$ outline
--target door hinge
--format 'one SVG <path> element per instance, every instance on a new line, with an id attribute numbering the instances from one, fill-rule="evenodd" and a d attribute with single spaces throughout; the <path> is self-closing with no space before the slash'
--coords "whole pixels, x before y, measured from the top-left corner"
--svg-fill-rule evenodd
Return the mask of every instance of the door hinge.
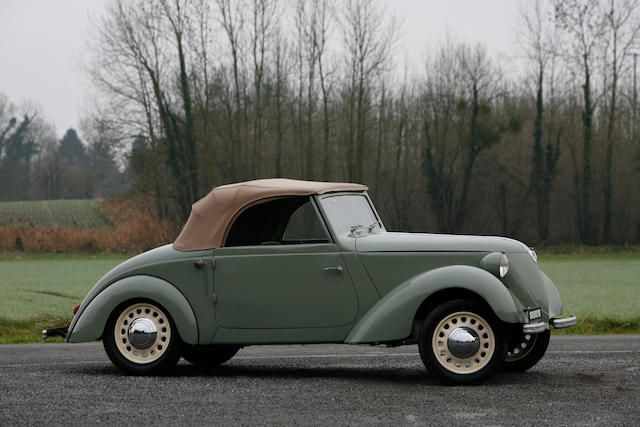
<path id="1" fill-rule="evenodd" d="M 216 261 L 217 260 L 213 259 L 211 261 L 212 268 L 215 269 L 216 265 Z"/>
<path id="2" fill-rule="evenodd" d="M 212 300 L 213 304 L 216 304 L 217 302 L 217 296 L 214 292 L 214 294 L 212 294 Z"/>

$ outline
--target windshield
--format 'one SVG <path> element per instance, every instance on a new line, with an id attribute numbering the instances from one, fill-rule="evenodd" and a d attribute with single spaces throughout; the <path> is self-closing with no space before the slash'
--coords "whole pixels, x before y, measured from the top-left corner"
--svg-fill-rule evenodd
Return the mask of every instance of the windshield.
<path id="1" fill-rule="evenodd" d="M 325 197 L 320 199 L 323 208 L 331 224 L 336 232 L 342 232 L 356 226 L 363 227 L 367 227 L 372 226 L 372 229 L 381 229 L 381 224 L 378 220 L 368 200 L 364 195 L 357 194 L 340 195 Z"/>

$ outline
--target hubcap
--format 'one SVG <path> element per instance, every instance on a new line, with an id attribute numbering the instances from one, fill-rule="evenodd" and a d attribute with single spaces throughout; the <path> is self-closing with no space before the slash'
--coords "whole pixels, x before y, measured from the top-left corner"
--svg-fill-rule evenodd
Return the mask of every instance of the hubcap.
<path id="1" fill-rule="evenodd" d="M 157 329 L 151 319 L 145 317 L 141 317 L 132 321 L 128 330 L 128 336 L 129 340 L 134 347 L 138 349 L 147 349 L 156 341 L 157 333 Z"/>
<path id="2" fill-rule="evenodd" d="M 473 356 L 478 350 L 480 346 L 480 339 L 478 334 L 471 328 L 467 326 L 460 327 L 457 327 L 448 335 L 447 346 L 450 352 L 456 357 L 464 359 Z"/>
<path id="3" fill-rule="evenodd" d="M 168 317 L 160 308 L 150 303 L 143 302 L 134 304 L 126 308 L 122 311 L 115 324 L 114 337 L 119 352 L 127 359 L 138 364 L 146 364 L 154 361 L 163 355 L 170 343 L 171 337 L 171 329 Z"/>
<path id="4" fill-rule="evenodd" d="M 434 329 L 432 339 L 432 351 L 439 363 L 448 370 L 457 374 L 469 374 L 479 371 L 489 363 L 495 351 L 495 336 L 489 323 L 476 313 L 462 311 L 452 313 L 443 318 Z"/>

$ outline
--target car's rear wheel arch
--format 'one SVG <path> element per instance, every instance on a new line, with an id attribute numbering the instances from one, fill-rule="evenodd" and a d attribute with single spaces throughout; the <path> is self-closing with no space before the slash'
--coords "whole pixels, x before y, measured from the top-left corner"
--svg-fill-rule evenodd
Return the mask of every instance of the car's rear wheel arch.
<path id="1" fill-rule="evenodd" d="M 75 316 L 68 337 L 69 342 L 84 342 L 93 341 L 101 338 L 110 315 L 121 303 L 140 298 L 154 301 L 161 305 L 169 312 L 179 331 L 183 341 L 190 344 L 199 344 L 198 324 L 194 308 L 185 295 L 177 287 L 163 279 L 146 275 L 133 275 L 115 281 L 101 291 L 87 304 L 86 308 Z"/>

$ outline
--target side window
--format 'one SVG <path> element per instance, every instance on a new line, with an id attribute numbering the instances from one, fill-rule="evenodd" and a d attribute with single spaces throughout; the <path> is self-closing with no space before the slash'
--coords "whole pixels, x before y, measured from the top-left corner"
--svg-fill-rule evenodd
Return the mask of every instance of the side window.
<path id="1" fill-rule="evenodd" d="M 277 199 L 265 202 L 249 207 L 237 217 L 228 234 L 224 246 L 244 246 L 319 243 L 330 242 L 328 237 L 317 213 L 309 198 L 297 196 Z"/>
<path id="2" fill-rule="evenodd" d="M 315 242 L 321 241 L 328 242 L 326 231 L 311 201 L 307 201 L 298 208 L 290 217 L 283 236 L 283 241 L 299 241 L 303 243 L 308 241 Z"/>

